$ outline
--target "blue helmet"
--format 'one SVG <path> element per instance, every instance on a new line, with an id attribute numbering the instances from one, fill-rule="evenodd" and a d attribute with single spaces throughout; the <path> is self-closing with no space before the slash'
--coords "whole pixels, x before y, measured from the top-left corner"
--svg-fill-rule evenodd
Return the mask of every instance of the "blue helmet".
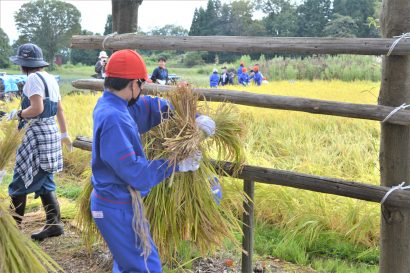
<path id="1" fill-rule="evenodd" d="M 35 68 L 44 67 L 49 65 L 49 63 L 45 62 L 43 58 L 43 54 L 41 48 L 36 45 L 31 43 L 20 45 L 17 51 L 17 55 L 9 58 L 13 63 L 22 66 L 26 67 Z"/>

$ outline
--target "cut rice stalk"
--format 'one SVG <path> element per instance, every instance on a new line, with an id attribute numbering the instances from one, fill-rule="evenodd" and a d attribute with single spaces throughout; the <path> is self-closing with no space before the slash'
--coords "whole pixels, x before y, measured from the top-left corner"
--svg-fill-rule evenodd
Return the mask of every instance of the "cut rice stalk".
<path id="1" fill-rule="evenodd" d="M 78 212 L 76 218 L 76 222 L 77 228 L 81 231 L 81 235 L 82 239 L 87 251 L 91 252 L 94 244 L 98 243 L 103 241 L 102 237 L 93 219 L 91 211 L 91 195 L 93 188 L 91 181 L 91 169 L 87 169 L 83 174 L 84 178 L 85 176 L 83 189 L 80 195 L 77 200 L 77 204 Z"/>
<path id="2" fill-rule="evenodd" d="M 0 272 L 5 273 L 13 273 L 17 272 L 22 273 L 29 273 L 36 272 L 40 273 L 57 272 L 65 272 L 62 268 L 47 254 L 35 243 L 30 239 L 21 233 L 17 226 L 15 221 L 8 211 L 8 199 L 0 198 Z"/>
<path id="3" fill-rule="evenodd" d="M 241 233 L 241 225 L 235 214 L 223 202 L 219 207 L 210 188 L 216 177 L 216 172 L 207 151 L 216 150 L 218 160 L 229 160 L 235 162 L 238 170 L 245 160 L 243 147 L 241 139 L 244 134 L 240 121 L 239 113 L 235 113 L 231 105 L 225 103 L 213 110 L 206 105 L 200 109 L 197 103 L 198 98 L 189 88 L 181 87 L 170 93 L 166 97 L 174 107 L 174 111 L 170 118 L 144 136 L 147 154 L 151 159 L 166 158 L 172 158 L 172 163 L 176 165 L 179 161 L 193 154 L 198 149 L 202 151 L 203 157 L 199 170 L 195 172 L 183 173 L 175 173 L 166 183 L 162 183 L 155 187 L 145 199 L 145 203 L 153 237 L 163 260 L 171 263 L 177 259 L 177 251 L 179 244 L 183 241 L 188 241 L 204 255 L 211 253 L 222 245 L 223 240 L 230 239 L 240 250 L 240 245 L 234 237 L 234 233 Z M 211 116 L 217 125 L 216 134 L 209 140 L 205 140 L 203 133 L 197 127 L 195 121 L 196 116 L 201 110 Z"/>
<path id="4" fill-rule="evenodd" d="M 25 133 L 25 129 L 18 131 L 16 122 L 7 121 L 3 120 L 0 120 L 0 129 L 2 135 L 0 137 L 0 170 L 4 169 L 11 158 L 15 153 L 18 146 L 20 145 L 22 137 Z"/>

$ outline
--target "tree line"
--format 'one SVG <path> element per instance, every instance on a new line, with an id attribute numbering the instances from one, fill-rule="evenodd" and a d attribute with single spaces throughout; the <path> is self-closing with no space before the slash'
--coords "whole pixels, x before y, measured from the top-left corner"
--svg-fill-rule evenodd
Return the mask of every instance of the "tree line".
<path id="1" fill-rule="evenodd" d="M 195 36 L 222 35 L 235 36 L 259 36 L 282 37 L 379 37 L 378 20 L 380 10 L 381 0 L 304 0 L 297 4 L 287 0 L 257 0 L 253 1 L 239 0 L 235 1 L 230 4 L 222 4 L 220 0 L 208 0 L 206 8 L 200 8 L 195 10 L 191 26 L 188 35 Z M 237 58 L 238 54 L 218 54 L 212 53 L 201 54 L 205 61 L 210 62 L 216 57 L 223 62 Z M 254 19 L 255 11 L 263 16 L 259 19 Z M 258 56 L 251 56 L 257 59 Z"/>
<path id="2" fill-rule="evenodd" d="M 191 26 L 188 35 L 197 36 L 217 35 L 248 36 L 296 37 L 379 37 L 379 30 L 371 24 L 371 19 L 379 16 L 381 0 L 303 0 L 299 5 L 287 0 L 260 0 L 252 1 L 240 0 L 234 1 L 230 4 L 221 4 L 221 0 L 208 0 L 207 7 L 195 10 Z M 255 12 L 263 13 L 262 19 L 253 19 Z"/>
<path id="3" fill-rule="evenodd" d="M 148 32 L 138 31 L 141 35 L 205 36 L 214 35 L 241 36 L 301 37 L 379 37 L 378 14 L 380 10 L 381 0 L 300 0 L 298 4 L 288 0 L 257 0 L 253 1 L 239 0 L 234 1 L 229 4 L 222 4 L 220 0 L 208 0 L 206 8 L 200 8 L 195 10 L 189 31 L 177 25 L 166 25 L 162 27 L 157 27 Z M 14 53 L 19 45 L 28 42 L 36 43 L 41 47 L 47 60 L 53 60 L 56 54 L 61 54 L 64 62 L 69 61 L 74 64 L 80 63 L 88 65 L 94 64 L 99 50 L 69 50 L 69 40 L 72 35 L 80 34 L 87 35 L 99 34 L 81 28 L 80 22 L 81 14 L 74 5 L 58 0 L 36 0 L 23 4 L 14 17 L 16 26 L 19 33 L 19 39 L 11 46 L 5 32 L 0 27 L 0 67 L 6 67 L 10 65 L 8 57 Z M 230 53 L 224 54 L 209 52 L 191 52 L 185 54 L 187 63 L 194 65 L 203 62 L 220 62 L 231 61 L 239 57 L 239 54 Z M 108 15 L 103 35 L 112 33 L 112 16 Z M 254 19 L 256 13 L 260 14 L 259 18 Z M 146 54 L 152 54 L 147 50 Z"/>

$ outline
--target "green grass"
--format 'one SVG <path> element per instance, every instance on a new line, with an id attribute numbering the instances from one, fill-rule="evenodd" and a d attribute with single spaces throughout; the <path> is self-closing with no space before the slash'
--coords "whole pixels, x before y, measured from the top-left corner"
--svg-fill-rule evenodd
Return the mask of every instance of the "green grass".
<path id="1" fill-rule="evenodd" d="M 376 248 L 369 248 L 365 246 L 352 244 L 347 240 L 334 232 L 322 232 L 312 241 L 302 235 L 298 235 L 290 237 L 288 230 L 277 228 L 270 225 L 262 224 L 257 224 L 255 230 L 255 253 L 261 257 L 272 256 L 299 264 L 304 265 L 309 265 L 320 272 L 335 272 L 339 273 L 350 272 L 378 272 L 378 262 L 379 250 Z"/>

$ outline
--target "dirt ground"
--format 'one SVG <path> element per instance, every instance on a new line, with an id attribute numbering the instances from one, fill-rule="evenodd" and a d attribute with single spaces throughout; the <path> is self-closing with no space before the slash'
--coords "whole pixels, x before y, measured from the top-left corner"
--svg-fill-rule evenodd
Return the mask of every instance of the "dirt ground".
<path id="1" fill-rule="evenodd" d="M 107 249 L 97 249 L 91 255 L 87 252 L 82 244 L 78 231 L 70 222 L 65 222 L 65 235 L 58 237 L 50 238 L 40 243 L 41 247 L 68 273 L 111 273 L 112 257 Z M 182 272 L 197 273 L 240 273 L 240 257 L 232 257 L 232 259 L 210 257 L 197 259 L 193 264 L 193 270 L 175 270 L 176 273 Z M 309 268 L 297 266 L 280 260 L 273 257 L 268 257 L 261 261 L 259 260 L 255 262 L 254 273 L 315 273 L 315 271 Z M 44 223 L 44 214 L 40 211 L 26 214 L 22 227 L 23 232 L 29 236 L 33 232 L 40 231 Z"/>

